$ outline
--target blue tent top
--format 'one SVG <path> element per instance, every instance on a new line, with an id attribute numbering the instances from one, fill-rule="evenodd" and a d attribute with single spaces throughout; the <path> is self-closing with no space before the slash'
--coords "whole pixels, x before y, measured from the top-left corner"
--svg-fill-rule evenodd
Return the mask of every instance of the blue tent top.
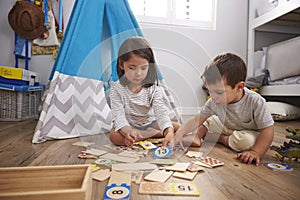
<path id="1" fill-rule="evenodd" d="M 98 80 L 107 81 L 110 79 L 114 81 L 118 80 L 116 69 L 116 61 L 119 47 L 127 38 L 134 36 L 144 36 L 131 10 L 127 0 L 76 0 L 73 9 L 59 52 L 50 76 L 51 81 L 55 71 L 65 74 L 75 76 L 90 78 Z M 162 79 L 160 72 L 159 73 L 159 79 Z M 106 56 L 110 57 L 108 62 Z"/>

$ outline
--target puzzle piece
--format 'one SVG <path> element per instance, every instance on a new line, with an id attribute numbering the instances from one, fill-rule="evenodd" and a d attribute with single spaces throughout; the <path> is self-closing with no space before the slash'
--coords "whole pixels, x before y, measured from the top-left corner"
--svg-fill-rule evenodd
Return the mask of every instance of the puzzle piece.
<path id="1" fill-rule="evenodd" d="M 125 200 L 130 199 L 130 191 L 131 177 L 131 173 L 126 173 L 112 171 L 108 184 L 106 187 L 106 190 L 104 194 L 104 200 L 120 199 Z"/>
<path id="2" fill-rule="evenodd" d="M 144 177 L 145 180 L 159 182 L 165 182 L 173 173 L 172 171 L 160 170 L 157 169 L 151 172 L 151 173 Z"/>
<path id="3" fill-rule="evenodd" d="M 205 164 L 206 165 L 210 166 L 211 168 L 214 167 L 221 166 L 225 164 L 221 161 L 220 161 L 217 159 L 210 157 L 206 156 L 208 157 L 197 158 L 197 161 L 199 161 Z"/>
<path id="4" fill-rule="evenodd" d="M 186 196 L 184 195 L 191 196 L 198 196 L 201 194 L 200 193 L 195 183 L 179 183 L 181 182 L 175 183 L 169 183 L 151 182 L 141 182 L 139 189 L 139 193 L 142 194 L 149 194 L 156 195 L 154 194 L 167 195 L 179 195 Z"/>
<path id="5" fill-rule="evenodd" d="M 120 199 L 125 200 L 130 199 L 130 185 L 124 184 L 119 185 L 113 184 L 111 185 L 106 187 L 105 195 L 104 196 L 104 200 L 111 200 Z"/>
<path id="6" fill-rule="evenodd" d="M 188 151 L 186 154 L 186 156 L 191 157 L 189 158 L 196 157 L 194 158 L 199 158 L 203 156 L 203 152 L 195 151 Z"/>
<path id="7" fill-rule="evenodd" d="M 140 141 L 139 144 L 140 145 L 145 149 L 148 150 L 156 148 L 156 146 L 152 143 L 148 141 Z"/>
<path id="8" fill-rule="evenodd" d="M 172 147 L 170 146 L 167 146 L 163 147 L 156 147 L 154 150 L 154 158 L 165 158 L 170 157 L 170 156 L 172 153 Z"/>
<path id="9" fill-rule="evenodd" d="M 287 165 L 288 164 L 278 163 L 271 163 L 267 162 L 266 164 L 265 162 L 265 166 L 274 171 L 292 171 L 293 169 L 293 168 Z"/>

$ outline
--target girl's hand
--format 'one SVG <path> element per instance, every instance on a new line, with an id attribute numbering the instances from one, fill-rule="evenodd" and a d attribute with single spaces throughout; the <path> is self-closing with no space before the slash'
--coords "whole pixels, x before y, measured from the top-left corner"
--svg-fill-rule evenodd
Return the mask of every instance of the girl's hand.
<path id="1" fill-rule="evenodd" d="M 162 145 L 162 146 L 166 146 L 169 145 L 173 147 L 174 145 L 174 133 L 173 128 L 167 128 L 164 132 L 165 137 L 163 142 Z"/>
<path id="2" fill-rule="evenodd" d="M 130 135 L 131 134 L 127 134 L 123 137 L 125 137 L 125 145 L 128 146 L 132 146 L 135 142 L 135 138 Z"/>
<path id="3" fill-rule="evenodd" d="M 257 167 L 260 163 L 260 158 L 259 154 L 256 151 L 250 150 L 249 151 L 245 151 L 237 154 L 237 158 L 243 163 L 245 163 L 250 164 L 255 163 L 255 164 Z"/>
<path id="4" fill-rule="evenodd" d="M 182 141 L 183 139 L 183 134 L 180 134 L 180 132 L 178 130 L 175 134 L 174 142 L 176 146 L 178 143 L 182 149 L 183 148 L 184 150 L 184 146 Z"/>

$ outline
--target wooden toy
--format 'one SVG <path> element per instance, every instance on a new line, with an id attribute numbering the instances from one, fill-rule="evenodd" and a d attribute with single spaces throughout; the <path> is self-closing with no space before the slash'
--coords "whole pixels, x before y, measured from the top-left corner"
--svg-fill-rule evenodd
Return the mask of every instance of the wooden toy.
<path id="1" fill-rule="evenodd" d="M 89 200 L 91 199 L 92 187 L 92 176 L 91 165 L 59 165 L 55 166 L 41 166 L 19 167 L 6 167 L 0 168 L 0 199 L 29 200 L 39 200 L 44 199 L 51 200 L 66 199 Z"/>
<path id="2" fill-rule="evenodd" d="M 191 157 L 189 158 L 196 157 L 194 158 L 199 158 L 203 156 L 203 152 L 195 151 L 188 151 L 186 154 L 186 156 Z"/>
<path id="3" fill-rule="evenodd" d="M 173 164 L 175 165 L 171 165 L 163 167 L 163 169 L 173 171 L 179 171 L 183 172 L 186 171 L 190 164 L 191 163 L 178 162 L 178 163 Z"/>
<path id="4" fill-rule="evenodd" d="M 172 171 L 169 171 L 156 169 L 150 173 L 146 176 L 144 178 L 145 180 L 159 182 L 164 182 L 169 178 L 170 178 L 173 173 Z"/>
<path id="5" fill-rule="evenodd" d="M 176 172 L 173 174 L 173 178 L 174 177 L 190 180 L 193 180 L 194 178 L 197 174 L 197 172 L 192 172 L 186 171 L 184 172 Z"/>
<path id="6" fill-rule="evenodd" d="M 95 172 L 93 172 L 92 177 L 94 179 L 99 181 L 103 181 L 109 178 L 111 174 L 111 171 L 108 169 L 101 169 Z"/>
<path id="7" fill-rule="evenodd" d="M 112 166 L 112 170 L 119 171 L 140 171 L 153 170 L 157 168 L 158 167 L 154 164 L 148 163 L 144 163 L 140 162 L 142 163 L 123 163 L 113 164 Z"/>
<path id="8" fill-rule="evenodd" d="M 101 158 L 111 159 L 116 161 L 128 163 L 133 163 L 139 160 L 139 158 L 126 157 L 118 155 L 119 154 L 109 153 L 108 153 L 103 155 L 102 154 Z"/>
<path id="9" fill-rule="evenodd" d="M 177 162 L 173 159 L 155 159 L 151 161 L 151 163 L 161 165 L 172 165 L 176 163 Z"/>

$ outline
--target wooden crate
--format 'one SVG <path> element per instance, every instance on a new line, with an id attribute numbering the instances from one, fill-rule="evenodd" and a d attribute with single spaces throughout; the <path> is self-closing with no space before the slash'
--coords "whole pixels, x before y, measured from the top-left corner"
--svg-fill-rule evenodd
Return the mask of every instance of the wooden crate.
<path id="1" fill-rule="evenodd" d="M 90 165 L 61 165 L 59 166 L 43 166 L 21 167 L 10 167 L 0 168 L 0 199 L 3 200 L 66 200 L 91 200 L 92 182 L 92 171 Z"/>

